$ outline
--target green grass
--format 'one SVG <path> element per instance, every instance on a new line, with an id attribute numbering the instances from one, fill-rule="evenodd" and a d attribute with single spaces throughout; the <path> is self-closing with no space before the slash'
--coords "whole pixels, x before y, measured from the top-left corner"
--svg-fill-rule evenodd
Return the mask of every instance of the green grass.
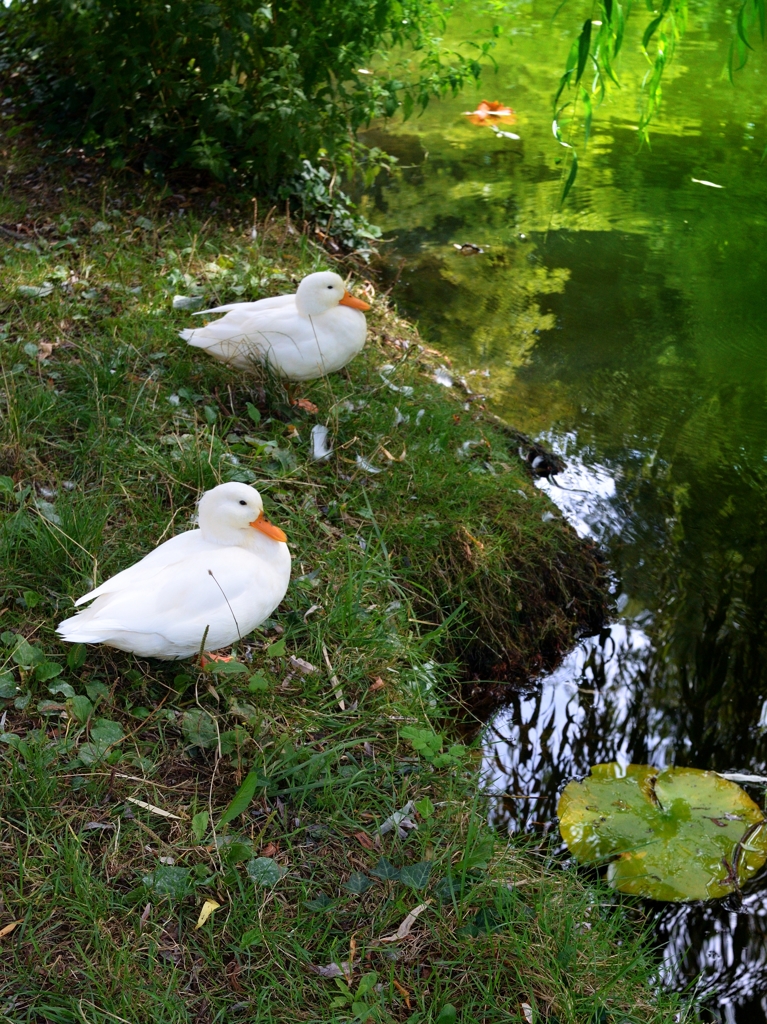
<path id="1" fill-rule="evenodd" d="M 528 481 L 505 432 L 456 392 L 438 385 L 413 329 L 376 296 L 368 349 L 344 374 L 303 389 L 317 415 L 291 407 L 281 386 L 220 367 L 176 338 L 190 315 L 171 309 L 171 296 L 200 288 L 209 303 L 288 290 L 304 273 L 326 266 L 329 257 L 271 213 L 253 244 L 245 214 L 208 191 L 171 196 L 105 180 L 88 185 L 88 167 L 31 171 L 18 150 L 0 216 L 7 228 L 4 265 L 0 466 L 2 585 L 0 600 L 0 818 L 0 927 L 20 921 L 1 941 L 0 1014 L 15 1022 L 412 1021 L 525 1021 L 525 1003 L 537 1022 L 666 1021 L 677 1011 L 676 1001 L 656 993 L 654 961 L 639 923 L 609 893 L 488 829 L 474 749 L 456 741 L 461 697 L 497 692 L 556 658 L 603 608 L 601 568 Z M 287 532 L 294 559 L 293 583 L 275 617 L 238 646 L 236 672 L 199 673 L 190 663 L 145 662 L 106 648 L 64 648 L 52 632 L 78 596 L 190 523 L 200 491 L 226 479 L 244 479 L 261 489 L 269 517 Z M 335 453 L 327 464 L 308 460 L 308 433 L 316 420 L 330 424 Z M 379 825 L 412 800 L 411 830 L 378 834 Z M 225 825 L 220 817 L 240 786 L 252 783 L 253 798 Z M 382 942 L 420 904 L 427 903 L 407 938 Z M 311 969 L 349 963 L 350 988 Z M 199 930 L 194 926 L 206 898 L 221 905 Z M 388 881 L 373 873 L 383 856 L 393 865 Z M 54 285 L 49 294 L 30 298 L 18 289 Z M 271 879 L 253 878 L 266 863 Z"/>

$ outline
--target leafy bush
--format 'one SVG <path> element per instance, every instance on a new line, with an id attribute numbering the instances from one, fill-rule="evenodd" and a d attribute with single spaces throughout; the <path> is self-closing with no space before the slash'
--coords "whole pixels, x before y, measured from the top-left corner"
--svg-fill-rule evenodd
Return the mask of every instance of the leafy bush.
<path id="1" fill-rule="evenodd" d="M 469 77 L 477 77 L 491 42 L 467 55 L 442 51 L 437 36 L 445 6 L 433 0 L 274 0 L 169 0 L 11 0 L 7 9 L 0 8 L 2 55 L 0 70 L 25 112 L 34 116 L 48 132 L 110 153 L 114 166 L 140 157 L 151 171 L 182 165 L 208 170 L 221 179 L 245 171 L 263 189 L 300 172 L 301 160 L 327 156 L 333 161 L 348 152 L 355 131 L 373 117 L 391 116 L 400 106 L 406 114 L 445 90 L 457 91 Z M 410 77 L 371 72 L 366 66 L 377 51 L 407 44 L 416 70 Z"/>

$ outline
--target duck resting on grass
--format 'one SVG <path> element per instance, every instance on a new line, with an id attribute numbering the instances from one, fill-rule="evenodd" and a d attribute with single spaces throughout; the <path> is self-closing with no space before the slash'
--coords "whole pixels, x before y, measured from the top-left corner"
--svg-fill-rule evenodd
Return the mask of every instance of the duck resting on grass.
<path id="1" fill-rule="evenodd" d="M 243 483 L 229 481 L 204 493 L 199 503 L 198 527 L 170 538 L 134 564 L 76 601 L 76 606 L 91 602 L 89 607 L 58 624 L 57 633 L 66 642 L 103 644 L 142 656 L 168 660 L 190 657 L 201 652 L 203 640 L 207 659 L 218 660 L 208 652 L 226 647 L 246 636 L 272 613 L 286 594 L 292 564 L 285 533 L 265 519 L 260 492 Z"/>
<path id="2" fill-rule="evenodd" d="M 255 361 L 268 365 L 281 377 L 294 382 L 313 380 L 339 370 L 352 360 L 363 348 L 366 340 L 366 321 L 364 313 L 371 306 L 349 294 L 341 277 L 334 272 L 317 272 L 304 277 L 295 293 L 249 302 L 235 303 L 201 311 L 194 315 L 224 313 L 223 317 L 202 327 L 182 331 L 179 335 L 191 345 L 205 350 L 215 359 L 241 369 L 249 369 Z"/>

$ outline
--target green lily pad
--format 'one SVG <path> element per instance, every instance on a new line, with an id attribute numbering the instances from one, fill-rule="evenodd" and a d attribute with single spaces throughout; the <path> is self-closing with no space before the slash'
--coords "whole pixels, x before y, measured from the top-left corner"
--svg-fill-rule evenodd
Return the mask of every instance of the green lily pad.
<path id="1" fill-rule="evenodd" d="M 767 830 L 761 810 L 740 787 L 715 773 L 689 768 L 672 768 L 661 771 L 650 766 L 607 764 L 593 766 L 589 778 L 568 783 L 557 806 L 562 837 L 578 862 L 608 865 L 607 880 L 620 891 L 663 901 L 705 900 L 724 896 L 742 885 L 767 861 Z"/>

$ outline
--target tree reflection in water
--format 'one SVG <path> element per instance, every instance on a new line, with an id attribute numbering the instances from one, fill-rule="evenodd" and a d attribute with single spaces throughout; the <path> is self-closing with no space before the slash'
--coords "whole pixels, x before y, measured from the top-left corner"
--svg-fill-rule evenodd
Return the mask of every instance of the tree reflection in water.
<path id="1" fill-rule="evenodd" d="M 765 620 L 767 574 L 760 544 L 748 543 L 751 564 L 732 556 L 736 543 L 715 571 L 702 558 L 697 565 L 685 550 L 684 537 L 697 532 L 693 509 L 682 511 L 680 530 L 672 522 L 654 557 L 667 563 L 652 574 L 659 584 L 654 594 L 645 593 L 641 602 L 623 593 L 617 598 L 625 616 L 598 635 L 584 640 L 553 673 L 518 692 L 486 726 L 484 771 L 488 790 L 493 796 L 491 819 L 496 827 L 518 833 L 554 829 L 558 797 L 569 779 L 587 775 L 591 765 L 607 761 L 686 765 L 717 770 L 765 771 L 763 630 L 754 627 Z M 767 1019 L 767 871 L 751 882 L 743 896 L 708 905 L 656 905 L 653 911 L 662 951 L 662 975 L 666 982 L 680 988 L 692 985 L 714 1019 L 733 1023 Z M 580 534 L 595 537 L 610 551 L 623 579 L 631 579 L 631 561 L 653 557 L 636 525 L 640 503 L 632 489 L 631 471 L 614 474 L 606 464 L 588 466 L 569 453 L 570 467 L 556 482 L 541 482 Z M 546 441 L 561 452 L 571 445 L 572 437 L 547 436 Z M 764 788 L 750 787 L 752 796 L 763 806 Z M 716 548 L 702 545 L 699 531 L 694 543 L 698 552 Z"/>

